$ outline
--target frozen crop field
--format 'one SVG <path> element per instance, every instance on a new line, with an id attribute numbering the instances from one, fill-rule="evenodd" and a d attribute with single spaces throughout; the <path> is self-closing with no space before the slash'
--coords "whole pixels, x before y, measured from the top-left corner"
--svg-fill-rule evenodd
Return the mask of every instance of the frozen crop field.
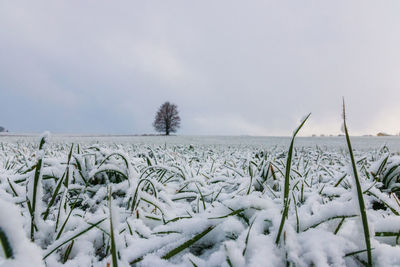
<path id="1" fill-rule="evenodd" d="M 193 144 L 198 145 L 221 146 L 252 147 L 256 149 L 266 149 L 278 146 L 287 149 L 291 141 L 291 137 L 266 137 L 244 136 L 147 136 L 113 136 L 101 135 L 97 136 L 91 135 L 77 135 L 51 134 L 51 143 L 86 144 L 86 145 L 100 143 L 104 144 L 135 145 L 166 145 L 170 146 L 177 145 L 188 145 Z M 396 136 L 382 137 L 374 137 L 366 136 L 364 137 L 352 137 L 353 148 L 363 151 L 375 150 L 385 146 L 389 148 L 391 152 L 400 152 L 400 137 Z M 347 149 L 345 140 L 343 136 L 340 137 L 296 137 L 296 147 L 309 147 L 314 148 L 317 146 L 324 149 Z M 37 143 L 39 139 L 39 135 L 35 136 L 31 135 L 8 135 L 0 133 L 0 142 L 7 143 L 30 142 Z"/>
<path id="2" fill-rule="evenodd" d="M 351 137 L 361 191 L 357 190 L 357 185 L 346 143 L 345 137 L 296 138 L 293 150 L 289 149 L 292 137 L 201 137 L 77 136 L 53 135 L 47 136 L 0 136 L 0 266 L 260 266 L 367 266 L 371 252 L 373 266 L 400 266 L 400 204 L 398 197 L 400 186 L 400 139 L 395 137 Z M 360 198 L 362 198 L 367 216 L 368 233 L 360 209 Z M 370 239 L 371 249 L 366 248 L 366 238 Z"/>

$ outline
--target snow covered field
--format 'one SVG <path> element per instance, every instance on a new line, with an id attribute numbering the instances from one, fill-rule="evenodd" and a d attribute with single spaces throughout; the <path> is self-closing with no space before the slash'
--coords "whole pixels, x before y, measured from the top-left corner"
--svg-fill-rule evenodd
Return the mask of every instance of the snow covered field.
<path id="1" fill-rule="evenodd" d="M 277 146 L 287 149 L 290 143 L 291 137 L 268 137 L 246 136 L 171 136 L 167 137 L 163 136 L 107 136 L 101 135 L 97 136 L 89 135 L 79 135 L 51 134 L 51 142 L 54 143 L 96 144 L 94 143 L 129 145 L 129 144 L 142 145 L 188 145 L 193 144 L 197 145 L 224 146 L 236 146 L 238 147 L 251 146 L 258 148 L 266 149 Z M 400 152 L 400 137 L 396 136 L 384 137 L 352 137 L 353 148 L 359 150 L 366 151 L 378 149 L 385 145 L 389 148 L 391 152 Z M 343 137 L 296 137 L 296 147 L 310 147 L 314 148 L 318 146 L 322 148 L 335 149 L 347 149 L 345 138 Z M 40 136 L 25 135 L 27 136 L 0 134 L 0 142 L 4 142 L 8 143 L 27 142 L 37 143 Z"/>
<path id="2" fill-rule="evenodd" d="M 359 202 L 345 137 L 296 138 L 291 164 L 287 160 L 291 137 L 277 137 L 106 137 L 53 135 L 46 140 L 35 136 L 0 136 L 0 266 L 109 266 L 196 266 L 360 266 L 367 263 L 365 234 L 360 214 Z M 395 137 L 353 137 L 352 142 L 367 213 L 373 266 L 400 266 L 400 203 L 395 195 L 400 186 L 400 139 Z M 288 193 L 287 201 L 282 197 Z"/>

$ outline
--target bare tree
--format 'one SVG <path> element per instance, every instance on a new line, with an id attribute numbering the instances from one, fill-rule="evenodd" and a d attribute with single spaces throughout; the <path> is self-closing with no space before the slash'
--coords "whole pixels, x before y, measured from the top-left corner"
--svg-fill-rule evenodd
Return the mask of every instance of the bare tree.
<path id="1" fill-rule="evenodd" d="M 169 103 L 170 102 L 165 102 L 164 104 L 160 106 L 159 110 L 157 111 L 155 119 L 153 123 L 153 126 L 157 132 L 164 132 L 166 136 L 167 135 L 171 133 L 176 132 L 179 127 L 180 127 L 180 123 L 181 119 L 180 119 L 177 107 L 177 105 Z"/>

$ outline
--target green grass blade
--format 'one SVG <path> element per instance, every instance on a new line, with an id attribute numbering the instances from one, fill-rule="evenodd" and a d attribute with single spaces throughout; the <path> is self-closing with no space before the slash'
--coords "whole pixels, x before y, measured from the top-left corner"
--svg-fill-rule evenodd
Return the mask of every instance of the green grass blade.
<path id="1" fill-rule="evenodd" d="M 311 114 L 310 112 L 305 118 L 298 127 L 293 134 L 290 145 L 288 153 L 286 166 L 285 177 L 284 193 L 283 210 L 280 224 L 279 229 L 275 242 L 278 246 L 286 218 L 288 214 L 289 206 L 289 197 L 290 177 L 290 173 L 292 157 L 293 152 L 294 142 L 296 136 L 307 120 Z"/>
<path id="2" fill-rule="evenodd" d="M 4 229 L 0 228 L 0 242 L 3 248 L 4 255 L 6 259 L 9 258 L 13 258 L 13 250 L 9 242 L 6 233 L 2 230 Z"/>
<path id="3" fill-rule="evenodd" d="M 72 240 L 73 240 L 83 234 L 87 232 L 101 223 L 108 218 L 104 218 L 98 221 L 98 222 L 94 224 L 89 224 L 91 225 L 87 228 L 86 228 L 80 232 L 74 235 L 63 242 L 59 245 L 54 248 L 43 257 L 43 259 L 45 259 L 55 251 L 59 248 Z"/>
<path id="4" fill-rule="evenodd" d="M 11 182 L 7 177 L 7 179 L 8 183 L 12 191 L 17 198 L 18 196 L 18 195 Z"/>
<path id="5" fill-rule="evenodd" d="M 42 158 L 39 158 L 39 159 L 36 165 L 36 168 L 34 176 L 33 193 L 31 203 L 31 219 L 30 236 L 32 243 L 34 240 L 35 222 L 35 215 L 36 205 L 37 199 L 36 201 L 39 182 L 42 165 Z M 42 137 L 39 147 L 39 151 L 41 151 L 46 141 L 46 137 Z"/>
<path id="6" fill-rule="evenodd" d="M 185 242 L 181 245 L 172 250 L 165 254 L 165 255 L 161 258 L 166 260 L 178 254 L 185 249 L 189 247 L 195 243 L 215 228 L 215 226 L 211 226 L 207 228 L 207 229 L 200 233 L 196 235 L 192 238 Z"/>
<path id="7" fill-rule="evenodd" d="M 242 253 L 242 254 L 244 257 L 247 250 L 247 247 L 250 235 L 250 232 L 253 225 L 256 219 L 255 217 L 249 227 L 245 241 L 245 247 Z"/>
<path id="8" fill-rule="evenodd" d="M 60 237 L 70 217 L 70 216 L 75 208 L 76 206 L 76 204 L 79 199 L 80 193 L 76 198 L 74 203 L 73 203 L 69 212 L 66 219 L 63 224 L 58 234 L 57 235 L 56 239 L 57 241 Z M 61 207 L 60 208 L 61 210 Z"/>
<path id="9" fill-rule="evenodd" d="M 217 217 L 211 217 L 207 219 L 219 219 L 226 218 L 230 216 L 233 216 L 239 214 L 245 210 L 242 207 L 241 209 L 235 210 L 232 212 L 226 215 L 221 216 Z"/>
<path id="10" fill-rule="evenodd" d="M 49 214 L 50 209 L 52 205 L 53 205 L 61 187 L 63 180 L 66 174 L 66 172 L 64 172 L 64 173 L 60 180 L 59 180 L 57 185 L 54 191 L 51 199 L 48 205 L 46 210 L 43 214 L 43 219 L 46 220 Z"/>
<path id="11" fill-rule="evenodd" d="M 343 180 L 346 176 L 348 174 L 344 174 L 338 181 L 334 186 L 335 187 L 337 187 Z"/>
<path id="12" fill-rule="evenodd" d="M 205 200 L 203 195 L 200 189 L 197 184 L 196 182 L 195 185 L 200 195 L 202 201 L 203 207 L 204 212 L 206 209 Z"/>
<path id="13" fill-rule="evenodd" d="M 98 167 L 99 167 L 104 164 L 107 160 L 113 156 L 119 156 L 124 162 L 128 173 L 129 169 L 129 166 L 128 161 L 125 156 L 124 157 L 121 153 L 115 152 L 113 153 L 112 153 L 105 157 L 103 161 L 100 163 Z"/>
<path id="14" fill-rule="evenodd" d="M 63 258 L 63 262 L 65 265 L 66 260 L 67 261 L 72 250 L 72 248 L 74 244 L 74 240 L 72 240 L 70 244 L 67 248 Z"/>
<path id="15" fill-rule="evenodd" d="M 145 178 L 146 179 L 141 179 L 137 185 L 136 189 L 135 190 L 134 196 L 132 200 L 131 209 L 132 214 L 133 212 L 136 208 L 139 202 L 138 200 L 137 202 L 139 188 L 140 188 L 141 183 L 146 182 L 150 185 L 152 186 L 154 193 L 155 198 L 157 198 L 157 192 L 154 185 L 150 180 Z"/>
<path id="16" fill-rule="evenodd" d="M 64 181 L 64 185 L 67 189 L 68 188 L 69 182 L 69 166 L 72 154 L 73 149 L 73 145 L 72 143 L 70 150 L 70 151 L 68 155 L 67 164 L 65 177 Z"/>
<path id="17" fill-rule="evenodd" d="M 108 202 L 109 212 L 110 230 L 111 247 L 112 261 L 112 266 L 114 267 L 118 267 L 117 252 L 115 242 L 114 231 L 113 227 L 112 212 L 111 204 L 112 192 L 111 186 L 109 186 L 108 191 Z"/>
<path id="18" fill-rule="evenodd" d="M 372 256 L 371 249 L 370 236 L 368 222 L 365 205 L 364 202 L 363 193 L 358 175 L 358 174 L 352 148 L 348 131 L 346 123 L 346 119 L 345 110 L 344 99 L 343 101 L 343 123 L 345 134 L 347 144 L 350 156 L 353 172 L 356 187 L 357 191 L 358 200 L 361 216 L 363 225 L 366 248 L 368 259 L 368 266 L 372 266 Z"/>

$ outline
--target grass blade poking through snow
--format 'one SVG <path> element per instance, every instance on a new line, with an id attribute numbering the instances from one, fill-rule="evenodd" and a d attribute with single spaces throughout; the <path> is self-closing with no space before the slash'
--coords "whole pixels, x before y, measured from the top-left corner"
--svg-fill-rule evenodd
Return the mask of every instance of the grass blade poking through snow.
<path id="1" fill-rule="evenodd" d="M 107 219 L 108 218 L 104 218 L 93 224 L 89 224 L 91 225 L 89 227 L 82 230 L 83 231 L 78 232 L 71 237 L 64 241 L 60 244 L 56 246 L 57 247 L 51 249 L 43 258 L 44 259 L 45 259 L 55 251 L 62 246 L 80 236 L 84 234 L 101 223 Z"/>
<path id="2" fill-rule="evenodd" d="M 167 260 L 179 253 L 185 249 L 189 247 L 199 240 L 207 234 L 212 230 L 213 230 L 215 226 L 211 226 L 207 228 L 207 229 L 193 237 L 194 238 L 190 239 L 181 245 L 170 251 L 161 258 Z"/>
<path id="3" fill-rule="evenodd" d="M 298 127 L 294 132 L 291 141 L 288 153 L 286 166 L 285 179 L 284 192 L 283 211 L 278 233 L 275 243 L 279 245 L 280 238 L 288 212 L 289 208 L 289 191 L 290 173 L 293 150 L 294 142 L 296 136 L 311 114 L 311 113 L 306 116 Z"/>
<path id="4" fill-rule="evenodd" d="M 358 201 L 362 220 L 364 232 L 365 241 L 366 245 L 366 249 L 368 257 L 368 266 L 372 266 L 372 256 L 371 251 L 370 236 L 369 232 L 368 221 L 365 206 L 363 197 L 363 193 L 358 175 L 355 161 L 351 144 L 346 123 L 345 104 L 343 98 L 343 127 L 345 132 L 346 140 L 351 160 L 354 178 L 357 191 Z"/>
<path id="5" fill-rule="evenodd" d="M 11 246 L 9 242 L 6 233 L 2 230 L 4 229 L 0 228 L 0 242 L 2 246 L 5 258 L 13 258 L 13 251 Z"/>
<path id="6" fill-rule="evenodd" d="M 110 229 L 111 248 L 112 260 L 112 266 L 114 267 L 118 267 L 117 253 L 116 249 L 114 231 L 113 226 L 112 215 L 111 200 L 112 196 L 111 187 L 110 185 L 108 188 L 108 203 L 109 211 Z"/>
<path id="7" fill-rule="evenodd" d="M 245 247 L 243 251 L 242 250 L 242 255 L 245 256 L 246 252 L 249 239 L 250 235 L 250 232 L 253 225 L 256 219 L 256 217 L 255 217 L 249 227 L 245 241 Z"/>
<path id="8" fill-rule="evenodd" d="M 74 244 L 74 240 L 72 240 L 70 244 L 70 246 L 69 244 L 64 255 L 62 263 L 63 261 L 64 265 L 66 261 L 67 261 L 72 250 L 72 248 Z"/>
<path id="9" fill-rule="evenodd" d="M 56 187 L 54 191 L 50 201 L 45 212 L 43 214 L 43 219 L 46 220 L 49 214 L 50 210 L 50 209 L 54 203 L 61 187 L 63 181 L 66 174 L 67 173 L 64 173 L 61 178 L 60 178 Z"/>
<path id="10" fill-rule="evenodd" d="M 36 200 L 37 196 L 38 189 L 39 183 L 40 175 L 42 164 L 42 158 L 44 151 L 43 152 L 43 147 L 46 141 L 46 135 L 41 138 L 41 139 L 39 147 L 39 157 L 38 161 L 36 165 L 35 175 L 34 175 L 32 198 L 33 199 L 29 200 L 31 204 L 31 220 L 30 235 L 31 241 L 34 241 L 35 221 Z"/>

